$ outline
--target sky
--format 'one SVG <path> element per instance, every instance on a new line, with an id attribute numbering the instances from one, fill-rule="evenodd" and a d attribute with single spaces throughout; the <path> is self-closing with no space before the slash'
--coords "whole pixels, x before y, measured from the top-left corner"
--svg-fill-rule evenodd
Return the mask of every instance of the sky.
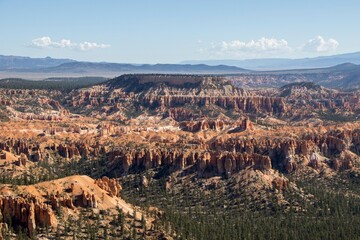
<path id="1" fill-rule="evenodd" d="M 360 51 L 360 0 L 303 0 L 299 1 L 281 0 L 129 0 L 0 0 L 0 55 L 9 55 L 39 57 L 68 58 L 84 61 L 99 61 L 129 63 L 176 63 L 186 60 L 272 58 L 298 58 L 337 54 Z"/>

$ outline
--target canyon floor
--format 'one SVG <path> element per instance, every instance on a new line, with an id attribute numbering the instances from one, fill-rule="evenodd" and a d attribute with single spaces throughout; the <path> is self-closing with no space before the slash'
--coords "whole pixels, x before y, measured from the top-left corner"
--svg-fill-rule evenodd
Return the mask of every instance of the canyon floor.
<path id="1" fill-rule="evenodd" d="M 154 74 L 122 75 L 122 76 L 80 88 L 68 86 L 68 82 L 51 85 L 48 89 L 11 84 L 0 89 L 0 239 L 258 239 L 357 239 L 360 235 L 360 157 L 360 91 L 325 88 L 310 82 L 296 82 L 280 87 L 240 88 L 238 79 L 212 76 Z"/>

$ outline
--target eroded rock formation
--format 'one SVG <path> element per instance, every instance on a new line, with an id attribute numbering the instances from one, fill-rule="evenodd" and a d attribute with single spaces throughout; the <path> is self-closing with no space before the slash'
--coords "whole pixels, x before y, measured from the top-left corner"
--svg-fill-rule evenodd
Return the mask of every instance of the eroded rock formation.
<path id="1" fill-rule="evenodd" d="M 6 221 L 11 221 L 20 225 L 27 228 L 29 234 L 31 237 L 37 226 L 48 227 L 56 228 L 57 224 L 57 220 L 50 206 L 46 204 L 40 202 L 36 197 L 22 196 L 12 197 L 14 196 L 0 196 L 0 210 L 3 217 Z"/>
<path id="2" fill-rule="evenodd" d="M 121 193 L 122 188 L 119 182 L 115 179 L 111 179 L 107 177 L 102 177 L 104 178 L 98 179 L 95 182 L 96 186 L 97 185 L 102 189 L 106 191 L 110 196 L 120 196 L 120 191 Z"/>

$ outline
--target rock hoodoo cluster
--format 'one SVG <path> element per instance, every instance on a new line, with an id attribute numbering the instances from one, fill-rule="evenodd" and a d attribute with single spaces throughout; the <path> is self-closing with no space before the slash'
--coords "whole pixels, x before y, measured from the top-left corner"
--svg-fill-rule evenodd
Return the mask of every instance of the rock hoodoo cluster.
<path id="1" fill-rule="evenodd" d="M 27 228 L 29 234 L 31 237 L 37 226 L 41 226 L 46 227 L 46 226 L 55 228 L 57 225 L 57 220 L 52 209 L 49 205 L 40 202 L 36 197 L 22 196 L 15 196 L 17 197 L 9 196 L 0 196 L 0 210 L 4 220 L 7 222 L 11 221 L 12 223 L 16 223 L 26 228 Z"/>

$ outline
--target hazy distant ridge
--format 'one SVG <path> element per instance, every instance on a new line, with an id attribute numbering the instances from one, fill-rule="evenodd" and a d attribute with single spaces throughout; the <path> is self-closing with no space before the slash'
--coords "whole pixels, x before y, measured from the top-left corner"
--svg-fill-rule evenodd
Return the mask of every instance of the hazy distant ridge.
<path id="1" fill-rule="evenodd" d="M 278 70 L 293 69 L 316 68 L 320 68 L 329 67 L 341 64 L 346 63 L 360 64 L 360 52 L 354 52 L 356 53 L 338 54 L 340 55 L 325 56 L 310 58 L 297 59 L 277 58 L 250 59 L 244 60 L 192 60 L 180 62 L 183 64 L 201 64 L 199 63 L 210 65 L 222 65 L 236 66 L 249 69 L 256 70 Z"/>

